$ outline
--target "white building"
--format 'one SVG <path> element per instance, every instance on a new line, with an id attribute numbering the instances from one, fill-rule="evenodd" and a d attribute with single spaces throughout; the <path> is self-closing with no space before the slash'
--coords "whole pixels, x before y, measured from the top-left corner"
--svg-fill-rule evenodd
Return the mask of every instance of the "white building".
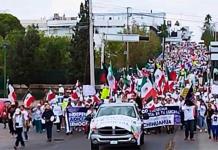
<path id="1" fill-rule="evenodd" d="M 77 17 L 65 17 L 65 15 L 61 16 L 58 15 L 60 14 L 54 14 L 54 15 L 51 19 L 45 20 L 47 19 L 35 20 L 21 20 L 21 24 L 25 27 L 26 27 L 33 24 L 38 27 L 40 31 L 42 31 L 48 36 L 66 36 L 71 37 L 73 32 L 73 29 L 78 21 Z M 123 32 L 126 27 L 127 29 L 127 14 L 125 13 L 94 13 L 94 31 L 95 33 L 94 38 L 96 46 L 99 47 L 101 44 L 102 35 L 105 34 L 116 34 L 119 32 Z M 129 21 L 129 27 L 133 24 L 137 24 L 137 25 L 150 27 L 151 26 L 156 28 L 162 24 L 163 24 L 163 21 L 166 14 L 164 13 L 129 13 L 128 17 Z"/>
<path id="2" fill-rule="evenodd" d="M 71 37 L 73 32 L 73 29 L 76 25 L 77 21 L 77 17 L 65 17 L 65 15 L 61 16 L 58 15 L 60 14 L 53 14 L 55 15 L 51 18 L 46 20 L 47 19 L 33 20 L 21 20 L 21 24 L 26 28 L 28 26 L 30 26 L 34 24 L 39 30 L 44 32 L 46 36 L 66 36 Z"/>

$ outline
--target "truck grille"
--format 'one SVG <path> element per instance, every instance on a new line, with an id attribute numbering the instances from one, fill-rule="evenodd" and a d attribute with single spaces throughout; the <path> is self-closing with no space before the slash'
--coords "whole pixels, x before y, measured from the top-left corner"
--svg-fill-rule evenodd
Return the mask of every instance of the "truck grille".
<path id="1" fill-rule="evenodd" d="M 116 126 L 114 130 L 112 127 L 106 127 L 98 129 L 99 134 L 102 135 L 108 136 L 111 135 L 126 135 L 132 133 L 127 130 L 122 128 L 117 127 Z"/>

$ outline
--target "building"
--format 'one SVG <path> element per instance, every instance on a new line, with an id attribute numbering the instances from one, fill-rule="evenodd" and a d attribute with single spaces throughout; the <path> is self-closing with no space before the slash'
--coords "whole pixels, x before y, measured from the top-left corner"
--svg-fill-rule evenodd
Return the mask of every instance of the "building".
<path id="1" fill-rule="evenodd" d="M 94 33 L 95 31 L 94 38 L 96 47 L 100 47 L 101 45 L 102 35 L 105 34 L 116 34 L 120 32 L 123 32 L 127 27 L 127 19 L 129 26 L 136 24 L 140 26 L 144 26 L 148 27 L 148 29 L 151 27 L 156 28 L 161 25 L 164 21 L 165 13 L 154 13 L 150 12 L 152 13 L 128 13 L 130 14 L 124 13 L 94 13 Z M 54 14 L 54 16 L 48 20 L 44 19 L 38 20 L 21 20 L 21 24 L 25 27 L 26 27 L 33 24 L 38 27 L 40 31 L 42 31 L 48 36 L 66 36 L 71 37 L 73 32 L 73 29 L 78 21 L 77 17 L 66 17 L 65 15 L 61 16 L 58 14 Z M 128 15 L 128 20 L 127 18 Z"/>
<path id="2" fill-rule="evenodd" d="M 172 21 L 167 21 L 168 30 L 169 34 L 169 37 L 166 38 L 166 42 L 173 44 L 182 43 L 180 42 L 186 41 L 190 41 L 191 39 L 192 33 L 194 32 L 190 31 L 190 30 L 189 26 L 180 26 L 179 22 L 177 21 L 172 27 L 171 22 Z"/>
<path id="3" fill-rule="evenodd" d="M 71 37 L 73 32 L 73 29 L 76 25 L 77 21 L 77 17 L 65 17 L 65 15 L 61 16 L 58 15 L 60 14 L 53 14 L 55 15 L 51 18 L 46 20 L 45 18 L 38 20 L 21 20 L 21 24 L 26 28 L 28 26 L 34 25 L 35 26 L 41 31 L 45 33 L 46 36 L 66 36 Z"/>

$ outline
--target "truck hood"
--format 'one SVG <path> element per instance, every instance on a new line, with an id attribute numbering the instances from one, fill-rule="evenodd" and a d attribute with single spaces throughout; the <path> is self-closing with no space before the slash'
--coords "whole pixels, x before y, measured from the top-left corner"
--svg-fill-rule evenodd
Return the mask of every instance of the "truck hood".
<path id="1" fill-rule="evenodd" d="M 132 132 L 134 128 L 142 127 L 141 126 L 141 122 L 142 124 L 141 120 L 123 115 L 113 115 L 109 116 L 105 116 L 99 117 L 93 119 L 90 125 L 91 128 L 95 128 L 97 129 L 105 127 L 118 127 L 123 128 L 131 132 Z"/>

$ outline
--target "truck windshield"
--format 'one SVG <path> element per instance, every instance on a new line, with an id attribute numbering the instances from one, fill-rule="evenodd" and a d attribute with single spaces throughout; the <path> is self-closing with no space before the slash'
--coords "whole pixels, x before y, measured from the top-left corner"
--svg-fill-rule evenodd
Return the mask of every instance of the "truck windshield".
<path id="1" fill-rule="evenodd" d="M 118 115 L 123 115 L 131 117 L 136 118 L 136 114 L 134 108 L 135 107 L 129 106 L 110 106 L 108 107 L 101 107 L 98 112 L 97 117 L 103 116 Z"/>

